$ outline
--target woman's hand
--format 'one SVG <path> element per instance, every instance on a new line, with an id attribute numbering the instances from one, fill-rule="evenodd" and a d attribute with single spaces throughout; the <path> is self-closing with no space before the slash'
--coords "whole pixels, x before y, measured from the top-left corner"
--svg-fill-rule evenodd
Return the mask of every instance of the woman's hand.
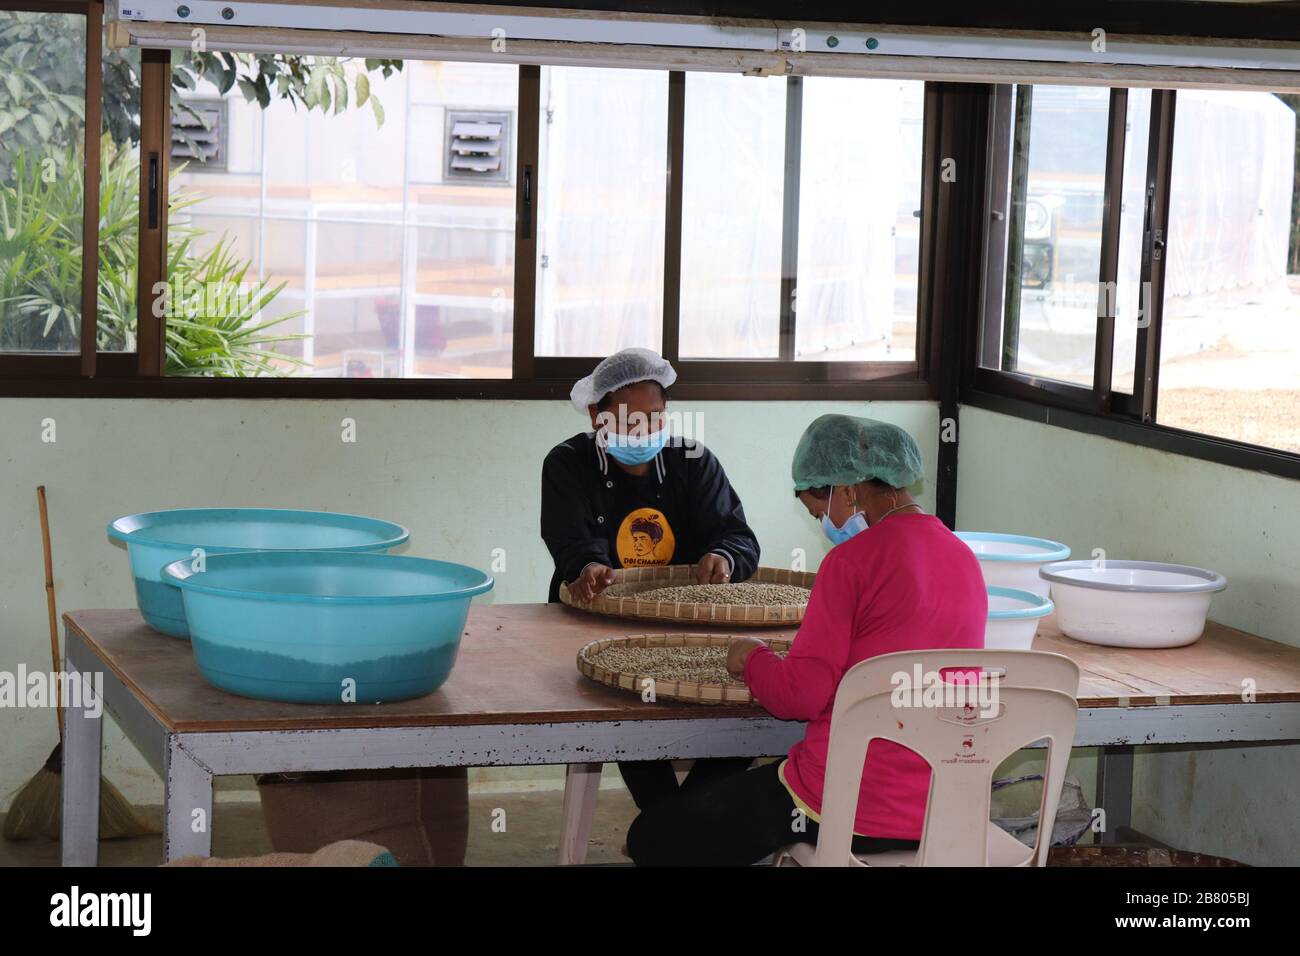
<path id="1" fill-rule="evenodd" d="M 698 563 L 695 570 L 697 583 L 706 584 L 727 583 L 730 579 L 730 564 L 727 558 L 717 553 L 710 553 L 703 556 Z"/>
<path id="2" fill-rule="evenodd" d="M 581 603 L 589 603 L 607 587 L 614 582 L 614 573 L 611 568 L 597 563 L 593 563 L 586 566 L 577 578 L 569 586 L 569 590 L 574 599 Z"/>
<path id="3" fill-rule="evenodd" d="M 743 679 L 745 664 L 749 655 L 758 647 L 765 646 L 765 642 L 760 639 L 752 637 L 732 638 L 729 646 L 726 666 L 729 674 L 738 679 Z"/>

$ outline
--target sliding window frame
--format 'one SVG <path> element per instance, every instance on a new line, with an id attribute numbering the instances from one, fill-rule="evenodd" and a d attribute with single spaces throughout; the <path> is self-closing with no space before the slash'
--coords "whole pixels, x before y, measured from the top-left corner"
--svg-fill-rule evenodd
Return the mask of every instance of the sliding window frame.
<path id="1" fill-rule="evenodd" d="M 103 1 L 97 0 L 78 2 L 55 0 L 30 0 L 16 3 L 3 0 L 0 9 L 9 12 L 63 14 L 83 16 L 85 25 L 86 59 L 84 85 L 82 245 L 80 299 L 79 354 L 0 353 L 0 380 L 45 379 L 51 377 L 92 378 L 97 368 L 98 238 L 101 154 Z"/>
<path id="2" fill-rule="evenodd" d="M 1300 454 L 1161 425 L 1156 421 L 1169 211 L 1172 176 L 1176 91 L 1153 89 L 1145 187 L 1140 282 L 1151 282 L 1146 327 L 1139 328 L 1134 358 L 1134 395 L 1111 391 L 1106 402 L 1099 401 L 1098 375 L 1091 390 L 983 367 L 990 316 L 1002 317 L 989 306 L 996 296 L 992 277 L 1005 276 L 1005 262 L 992 269 L 1005 250 L 993 243 L 990 212 L 996 199 L 996 144 L 1005 131 L 1005 119 L 1000 126 L 995 94 L 984 122 L 989 132 L 989 198 L 981 207 L 985 222 L 981 307 L 968 316 L 960 397 L 962 404 L 1083 433 L 1223 465 L 1300 480 Z M 1122 144 L 1116 143 L 1116 131 L 1124 128 L 1123 118 L 1112 113 L 1108 146 L 1106 221 L 1118 229 L 1122 178 L 1112 165 L 1123 156 Z M 1099 336 L 1097 360 L 1113 368 L 1113 336 L 1107 357 Z M 1104 249 L 1117 251 L 1118 234 L 1103 231 Z"/>
<path id="3" fill-rule="evenodd" d="M 166 317 L 157 314 L 158 288 L 167 284 L 167 237 L 169 205 L 169 166 L 171 135 L 171 53 L 167 50 L 146 49 L 141 51 L 141 120 L 137 282 L 137 375 L 142 378 L 162 378 L 166 367 Z"/>
<path id="4" fill-rule="evenodd" d="M 1014 286 L 1007 259 L 1020 253 L 1019 236 L 1023 228 L 1022 213 L 1024 196 L 1012 195 L 1026 187 L 1028 146 L 1019 154 L 1013 152 L 1018 128 L 1029 129 L 1032 86 L 1026 87 L 1029 96 L 1017 95 L 1012 108 L 1012 87 L 999 84 L 991 95 L 984 124 L 989 131 L 985 179 L 983 264 L 984 271 L 979 324 L 972 337 L 964 380 L 967 389 L 1091 413 L 1111 412 L 1115 297 L 1106 291 L 1115 288 L 1117 277 L 1127 113 L 1127 89 L 1111 89 L 1109 97 L 1098 277 L 1097 316 L 1092 384 L 1087 387 L 1004 368 L 1010 355 L 1008 343 L 1018 329 L 1017 317 L 1010 306 L 1014 294 L 1018 298 L 1018 269 Z M 987 366 L 989 354 L 998 355 L 998 368 Z M 1003 198 L 1010 196 L 1007 210 L 1001 208 Z"/>
<path id="5" fill-rule="evenodd" d="M 801 400 L 829 399 L 930 400 L 937 398 L 936 362 L 931 356 L 931 343 L 938 340 L 920 304 L 929 279 L 926 257 L 921 253 L 934 209 L 928 206 L 923 188 L 918 256 L 917 341 L 915 359 L 906 362 L 802 361 L 795 359 L 795 324 L 794 297 L 797 263 L 798 192 L 802 126 L 802 77 L 787 77 L 779 353 L 774 359 L 712 359 L 680 357 L 681 244 L 686 87 L 684 71 L 669 71 L 665 189 L 665 249 L 661 354 L 675 365 L 678 376 L 673 392 L 678 397 L 727 400 L 755 399 L 757 389 L 763 398 Z M 532 367 L 537 379 L 545 381 L 571 381 L 588 373 L 603 356 L 532 356 Z M 525 303 L 516 298 L 517 322 L 519 309 L 528 311 L 530 350 L 535 344 L 536 298 Z M 928 83 L 922 141 L 932 144 L 930 129 L 934 122 Z M 516 255 L 516 269 L 536 269 L 536 248 L 530 259 Z M 525 146 L 521 135 L 521 149 L 538 155 L 537 140 Z M 934 163 L 923 147 L 923 171 Z"/>

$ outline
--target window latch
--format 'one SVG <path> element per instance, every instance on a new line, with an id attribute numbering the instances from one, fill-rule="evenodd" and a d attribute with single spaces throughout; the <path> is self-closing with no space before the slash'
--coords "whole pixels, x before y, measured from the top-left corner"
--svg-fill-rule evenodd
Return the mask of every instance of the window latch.
<path id="1" fill-rule="evenodd" d="M 147 208 L 147 229 L 156 230 L 159 226 L 159 154 L 151 151 L 148 155 L 148 187 Z"/>
<path id="2" fill-rule="evenodd" d="M 532 212 L 533 208 L 532 185 L 533 169 L 531 165 L 525 165 L 523 173 L 521 188 L 522 196 L 522 220 L 521 224 L 522 230 L 522 238 L 526 240 L 532 238 Z"/>

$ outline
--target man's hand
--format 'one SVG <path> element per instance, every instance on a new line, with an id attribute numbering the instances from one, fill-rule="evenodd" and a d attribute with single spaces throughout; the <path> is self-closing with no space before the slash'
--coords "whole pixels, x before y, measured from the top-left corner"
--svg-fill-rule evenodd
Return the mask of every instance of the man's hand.
<path id="1" fill-rule="evenodd" d="M 614 582 L 614 573 L 612 569 L 603 565 L 594 563 L 588 565 L 573 582 L 569 584 L 569 590 L 574 599 L 582 603 L 589 603 L 607 587 Z"/>
<path id="2" fill-rule="evenodd" d="M 703 556 L 698 563 L 695 570 L 697 583 L 706 584 L 727 583 L 730 579 L 730 564 L 727 558 L 717 553 L 710 553 Z"/>
<path id="3" fill-rule="evenodd" d="M 744 673 L 744 667 L 748 657 L 757 647 L 765 646 L 765 642 L 760 639 L 752 637 L 732 638 L 729 646 L 726 666 L 729 674 L 738 679 L 743 679 Z"/>

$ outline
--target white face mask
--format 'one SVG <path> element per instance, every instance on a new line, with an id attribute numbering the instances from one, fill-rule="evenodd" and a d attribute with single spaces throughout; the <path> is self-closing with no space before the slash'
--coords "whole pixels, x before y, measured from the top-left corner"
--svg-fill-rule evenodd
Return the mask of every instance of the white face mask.
<path id="1" fill-rule="evenodd" d="M 869 527 L 864 515 L 861 511 L 856 511 L 839 527 L 835 526 L 830 516 L 831 504 L 833 500 L 834 485 L 832 486 L 826 510 L 821 517 L 820 521 L 825 536 L 835 545 L 841 544 Z"/>

